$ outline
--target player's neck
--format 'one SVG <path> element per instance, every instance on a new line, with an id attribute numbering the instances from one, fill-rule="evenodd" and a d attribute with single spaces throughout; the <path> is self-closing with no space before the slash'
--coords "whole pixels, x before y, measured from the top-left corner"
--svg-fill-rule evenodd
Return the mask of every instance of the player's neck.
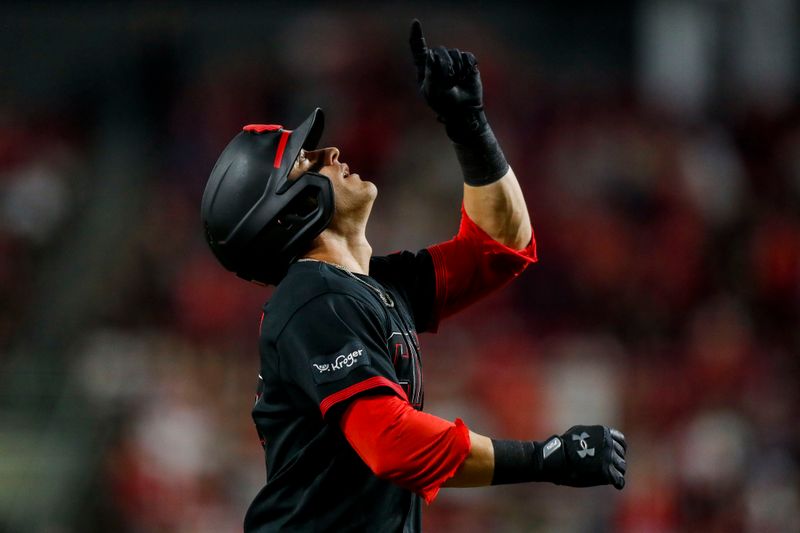
<path id="1" fill-rule="evenodd" d="M 314 240 L 312 248 L 303 257 L 318 260 L 341 266 L 354 273 L 369 274 L 369 263 L 372 253 L 372 249 L 364 234 L 350 235 L 343 235 L 327 230 Z"/>

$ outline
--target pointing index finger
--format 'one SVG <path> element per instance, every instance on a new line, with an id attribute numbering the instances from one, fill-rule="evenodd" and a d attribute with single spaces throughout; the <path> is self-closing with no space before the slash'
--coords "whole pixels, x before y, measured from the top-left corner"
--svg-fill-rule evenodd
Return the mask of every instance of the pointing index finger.
<path id="1" fill-rule="evenodd" d="M 420 65 L 420 64 L 424 65 L 427 48 L 425 39 L 423 35 L 421 24 L 417 18 L 413 19 L 411 24 L 409 41 L 415 64 Z"/>

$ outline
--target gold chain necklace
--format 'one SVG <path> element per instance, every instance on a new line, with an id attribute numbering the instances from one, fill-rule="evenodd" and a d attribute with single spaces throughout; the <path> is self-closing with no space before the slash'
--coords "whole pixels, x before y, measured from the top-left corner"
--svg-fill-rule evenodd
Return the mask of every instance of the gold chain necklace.
<path id="1" fill-rule="evenodd" d="M 301 258 L 296 261 L 299 262 L 317 262 L 327 264 L 336 268 L 342 271 L 355 280 L 369 288 L 377 294 L 384 305 L 389 308 L 393 308 L 395 304 L 389 293 L 382 290 L 367 282 L 359 277 L 347 268 L 336 263 L 312 258 Z"/>

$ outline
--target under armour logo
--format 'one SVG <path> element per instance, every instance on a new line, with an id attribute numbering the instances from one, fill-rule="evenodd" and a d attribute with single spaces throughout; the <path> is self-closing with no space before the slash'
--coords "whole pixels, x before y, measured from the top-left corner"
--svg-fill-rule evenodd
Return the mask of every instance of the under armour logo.
<path id="1" fill-rule="evenodd" d="M 582 432 L 580 436 L 572 433 L 572 441 L 580 441 L 580 450 L 577 450 L 579 457 L 583 459 L 587 456 L 594 456 L 595 452 L 595 448 L 588 448 L 588 445 L 585 439 L 587 439 L 591 436 L 585 432 Z"/>

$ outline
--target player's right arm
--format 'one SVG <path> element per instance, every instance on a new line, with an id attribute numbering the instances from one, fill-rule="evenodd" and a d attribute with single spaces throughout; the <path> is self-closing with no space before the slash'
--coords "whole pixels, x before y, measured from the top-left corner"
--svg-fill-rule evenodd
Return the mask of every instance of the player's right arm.
<path id="1" fill-rule="evenodd" d="M 626 442 L 624 436 L 616 430 L 601 426 L 573 426 L 562 436 L 555 435 L 543 441 L 495 440 L 469 431 L 460 419 L 453 423 L 412 408 L 408 402 L 395 396 L 377 395 L 356 398 L 348 406 L 338 423 L 352 447 L 377 476 L 420 494 L 430 504 L 441 487 L 469 487 L 540 481 L 578 487 L 584 487 L 611 484 L 620 490 L 624 486 Z"/>

